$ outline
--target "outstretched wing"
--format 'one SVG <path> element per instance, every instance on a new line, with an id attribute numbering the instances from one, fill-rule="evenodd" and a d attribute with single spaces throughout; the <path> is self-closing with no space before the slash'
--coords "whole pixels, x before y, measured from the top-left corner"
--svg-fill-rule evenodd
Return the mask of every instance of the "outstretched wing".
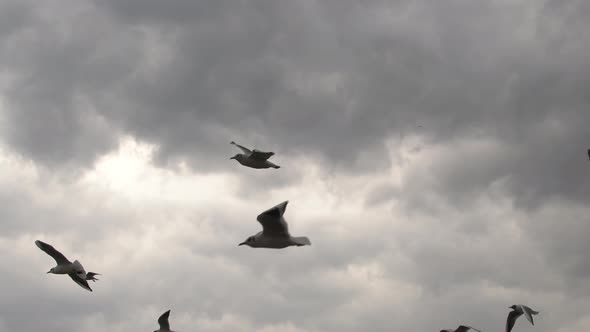
<path id="1" fill-rule="evenodd" d="M 92 290 L 86 280 L 81 278 L 79 275 L 74 272 L 72 272 L 68 274 L 71 278 L 74 281 L 83 288 L 87 290 L 92 292 Z"/>
<path id="2" fill-rule="evenodd" d="M 238 147 L 238 148 L 242 150 L 244 154 L 250 155 L 252 152 L 252 151 L 238 144 L 233 141 L 232 141 L 229 143 Z"/>
<path id="3" fill-rule="evenodd" d="M 71 263 L 65 256 L 58 251 L 52 246 L 39 240 L 35 241 L 36 246 L 46 253 L 52 257 L 56 261 L 58 265 Z"/>
<path id="4" fill-rule="evenodd" d="M 158 320 L 158 324 L 160 325 L 160 330 L 167 331 L 169 331 L 170 330 L 169 319 L 170 310 L 168 310 L 160 316 Z"/>
<path id="5" fill-rule="evenodd" d="M 285 212 L 288 201 L 285 201 L 263 212 L 257 216 L 257 220 L 259 221 L 263 228 L 263 233 L 270 235 L 289 236 L 288 226 L 283 216 Z"/>
<path id="6" fill-rule="evenodd" d="M 521 305 L 522 311 L 523 311 L 525 316 L 529 322 L 533 325 L 534 325 L 533 316 L 531 315 L 536 314 L 538 313 L 534 311 L 530 308 L 524 305 Z"/>
<path id="7" fill-rule="evenodd" d="M 268 159 L 276 153 L 272 152 L 265 152 L 254 149 L 251 154 L 250 157 L 251 158 L 259 160 L 266 160 Z"/>
<path id="8" fill-rule="evenodd" d="M 512 329 L 514 325 L 516 320 L 522 313 L 515 311 L 511 311 L 508 316 L 507 318 L 506 325 L 506 331 L 504 332 L 510 332 Z"/>

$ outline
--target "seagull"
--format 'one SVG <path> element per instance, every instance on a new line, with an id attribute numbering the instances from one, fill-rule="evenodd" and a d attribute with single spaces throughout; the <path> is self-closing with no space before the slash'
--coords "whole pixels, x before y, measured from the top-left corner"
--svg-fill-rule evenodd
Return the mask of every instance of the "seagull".
<path id="1" fill-rule="evenodd" d="M 92 290 L 89 286 L 87 280 L 97 281 L 96 280 L 95 276 L 100 274 L 92 272 L 86 273 L 82 265 L 77 259 L 72 263 L 61 253 L 52 246 L 36 239 L 35 245 L 56 260 L 57 266 L 50 269 L 47 273 L 58 274 L 68 274 L 78 285 L 87 290 L 92 292 Z"/>
<path id="2" fill-rule="evenodd" d="M 168 310 L 159 317 L 158 322 L 160 328 L 153 332 L 173 332 L 175 331 L 170 330 L 169 320 L 170 310 Z"/>
<path id="3" fill-rule="evenodd" d="M 229 159 L 236 159 L 239 163 L 245 166 L 257 169 L 275 168 L 276 169 L 281 167 L 267 160 L 276 153 L 272 152 L 263 152 L 256 149 L 250 150 L 232 141 L 231 144 L 236 146 L 244 152 L 241 154 L 237 154 Z"/>
<path id="4" fill-rule="evenodd" d="M 249 237 L 237 246 L 246 245 L 255 248 L 268 248 L 279 249 L 291 246 L 300 246 L 311 245 L 310 240 L 306 237 L 292 237 L 289 233 L 287 224 L 283 216 L 287 207 L 288 201 L 285 201 L 263 212 L 256 217 L 262 226 L 263 230 L 254 235 Z"/>
<path id="5" fill-rule="evenodd" d="M 481 332 L 481 331 L 470 326 L 461 325 L 456 329 L 455 330 L 447 329 L 442 330 L 439 332 L 466 332 L 470 330 L 471 329 L 476 331 Z"/>
<path id="6" fill-rule="evenodd" d="M 528 321 L 534 326 L 533 315 L 539 314 L 539 312 L 533 310 L 527 306 L 519 304 L 520 305 L 513 305 L 508 308 L 514 309 L 508 314 L 506 325 L 506 332 L 510 332 L 514 325 L 517 318 L 524 314 Z"/>

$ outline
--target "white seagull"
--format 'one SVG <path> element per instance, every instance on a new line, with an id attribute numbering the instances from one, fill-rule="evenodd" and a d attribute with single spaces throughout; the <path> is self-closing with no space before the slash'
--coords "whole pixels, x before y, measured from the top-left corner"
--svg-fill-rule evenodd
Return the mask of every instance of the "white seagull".
<path id="1" fill-rule="evenodd" d="M 153 332 L 175 332 L 171 330 L 170 329 L 169 320 L 170 310 L 168 310 L 159 317 L 158 322 L 160 328 Z"/>
<path id="2" fill-rule="evenodd" d="M 470 326 L 462 325 L 461 325 L 456 329 L 455 330 L 447 329 L 442 330 L 439 332 L 466 332 L 470 330 L 471 329 L 476 331 L 481 332 L 481 331 Z"/>
<path id="3" fill-rule="evenodd" d="M 257 219 L 263 227 L 263 230 L 254 235 L 249 237 L 237 246 L 246 245 L 255 248 L 268 248 L 279 249 L 291 246 L 300 246 L 311 245 L 310 240 L 306 237 L 292 237 L 289 233 L 287 224 L 283 216 L 287 207 L 288 201 L 285 201 L 265 211 L 256 217 Z"/>
<path id="4" fill-rule="evenodd" d="M 508 314 L 506 325 L 506 332 L 510 332 L 514 325 L 517 318 L 524 314 L 528 321 L 534 326 L 533 315 L 539 314 L 539 312 L 533 310 L 527 306 L 519 304 L 520 305 L 513 305 L 508 308 L 514 309 Z"/>
<path id="5" fill-rule="evenodd" d="M 62 254 L 52 246 L 36 239 L 35 243 L 40 249 L 52 257 L 56 261 L 57 265 L 49 270 L 47 273 L 58 274 L 68 274 L 78 285 L 87 290 L 92 292 L 92 289 L 88 286 L 87 280 L 97 281 L 96 280 L 95 276 L 100 274 L 92 272 L 86 273 L 82 265 L 77 259 L 72 263 Z"/>
<path id="6" fill-rule="evenodd" d="M 235 145 L 244 152 L 241 154 L 237 154 L 229 159 L 236 159 L 239 163 L 245 166 L 257 169 L 275 168 L 276 169 L 281 167 L 267 160 L 276 153 L 272 152 L 263 152 L 256 149 L 250 150 L 232 141 L 230 144 Z"/>

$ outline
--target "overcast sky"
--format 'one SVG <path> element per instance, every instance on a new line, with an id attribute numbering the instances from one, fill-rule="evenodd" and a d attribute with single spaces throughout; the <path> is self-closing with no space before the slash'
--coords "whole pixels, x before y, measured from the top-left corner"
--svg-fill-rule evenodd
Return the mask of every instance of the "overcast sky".
<path id="1" fill-rule="evenodd" d="M 513 332 L 580 332 L 590 327 L 590 163 L 586 151 L 590 146 L 590 2 L 586 0 L 322 0 L 0 0 L 0 332 L 120 332 L 157 330 L 157 317 L 170 308 L 173 331 L 247 332 L 425 332 L 468 324 L 487 332 L 503 332 L 509 305 L 524 303 L 539 311 L 534 328 L 522 317 Z M 250 248 L 236 245 L 260 230 L 256 215 L 284 200 L 290 201 L 285 215 L 293 235 L 310 237 L 313 246 L 278 250 Z M 79 259 L 87 270 L 103 274 L 88 293 L 65 276 L 45 274 L 56 263 L 33 244 L 38 239 L 52 244 L 71 259 Z M 229 141 L 276 153 L 271 160 L 282 168 L 259 170 L 244 167 L 228 158 L 239 152 Z"/>

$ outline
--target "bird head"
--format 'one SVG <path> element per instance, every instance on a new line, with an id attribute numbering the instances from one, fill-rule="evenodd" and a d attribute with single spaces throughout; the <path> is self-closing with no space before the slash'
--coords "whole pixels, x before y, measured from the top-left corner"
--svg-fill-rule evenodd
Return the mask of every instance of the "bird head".
<path id="1" fill-rule="evenodd" d="M 247 245 L 251 247 L 253 247 L 255 246 L 256 238 L 254 236 L 250 236 L 243 242 L 238 245 L 239 246 L 243 245 Z"/>
<path id="2" fill-rule="evenodd" d="M 236 155 L 230 158 L 230 160 L 233 159 L 237 160 L 241 160 L 242 155 L 240 154 L 236 154 Z"/>
<path id="3" fill-rule="evenodd" d="M 515 310 L 516 310 L 516 305 L 513 305 L 508 308 Z"/>

